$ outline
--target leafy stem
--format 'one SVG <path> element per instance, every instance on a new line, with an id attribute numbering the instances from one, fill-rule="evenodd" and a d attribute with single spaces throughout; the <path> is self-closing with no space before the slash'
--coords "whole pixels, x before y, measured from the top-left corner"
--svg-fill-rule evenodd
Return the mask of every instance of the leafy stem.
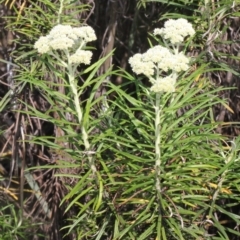
<path id="1" fill-rule="evenodd" d="M 156 160 L 155 164 L 156 176 L 156 188 L 158 195 L 161 193 L 160 176 L 161 172 L 160 168 L 161 164 L 161 157 L 160 140 L 160 118 L 161 110 L 160 101 L 161 93 L 156 93 L 156 97 L 155 112 L 155 154 Z"/>
<path id="2" fill-rule="evenodd" d="M 88 157 L 89 164 L 93 173 L 96 173 L 96 168 L 94 164 L 94 159 L 92 155 L 87 153 L 90 151 L 90 144 L 88 138 L 88 134 L 83 123 L 82 119 L 83 115 L 79 100 L 77 88 L 77 84 L 75 80 L 74 73 L 72 66 L 69 63 L 68 68 L 68 74 L 70 87 L 74 98 L 74 101 L 75 109 L 77 113 L 78 121 L 81 127 L 81 131 L 84 144 L 86 153 Z"/>

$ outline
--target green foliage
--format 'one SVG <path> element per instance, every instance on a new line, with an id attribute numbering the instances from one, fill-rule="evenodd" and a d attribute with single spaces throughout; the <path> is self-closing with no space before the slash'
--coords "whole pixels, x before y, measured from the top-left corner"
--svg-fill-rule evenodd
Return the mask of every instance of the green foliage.
<path id="1" fill-rule="evenodd" d="M 26 239 L 29 235 L 29 227 L 31 226 L 32 229 L 31 234 L 33 233 L 33 230 L 35 226 L 25 219 L 24 218 L 23 223 L 21 219 L 19 222 L 19 214 L 14 205 L 15 204 L 8 204 L 4 206 L 2 206 L 1 206 L 0 210 L 0 239 L 4 240 L 13 239 Z M 1 204 L 2 205 L 3 201 L 1 199 Z"/>
<path id="2" fill-rule="evenodd" d="M 161 199 L 157 198 L 155 187 L 154 122 L 153 94 L 149 92 L 145 79 L 135 77 L 123 70 L 109 70 L 101 76 L 97 72 L 109 55 L 86 68 L 80 66 L 76 79 L 78 79 L 78 90 L 83 117 L 83 124 L 86 129 L 91 147 L 91 151 L 85 151 L 84 144 L 77 119 L 77 115 L 67 77 L 63 68 L 57 66 L 56 61 L 47 56 L 39 56 L 33 48 L 33 43 L 40 36 L 46 33 L 59 22 L 72 25 L 78 25 L 80 20 L 74 17 L 86 11 L 87 5 L 79 4 L 75 1 L 65 1 L 56 4 L 46 0 L 29 1 L 29 5 L 24 8 L 24 14 L 13 5 L 17 16 L 8 26 L 23 38 L 16 39 L 17 47 L 13 56 L 18 67 L 16 71 L 15 80 L 19 97 L 18 102 L 21 107 L 18 111 L 26 117 L 26 129 L 39 122 L 40 129 L 45 121 L 54 125 L 54 132 L 48 135 L 26 132 L 25 144 L 45 149 L 49 159 L 40 164 L 28 164 L 28 173 L 33 176 L 36 169 L 44 175 L 49 170 L 53 171 L 51 177 L 64 184 L 66 189 L 61 200 L 60 208 L 64 210 L 65 218 L 61 229 L 66 238 L 73 235 L 77 239 L 138 239 L 142 240 L 147 239 L 235 239 L 238 235 L 239 216 L 235 211 L 239 202 L 239 138 L 231 141 L 215 132 L 222 124 L 215 121 L 213 110 L 214 106 L 219 105 L 231 110 L 226 102 L 217 96 L 225 89 L 216 86 L 209 80 L 208 73 L 218 70 L 228 70 L 235 73 L 229 66 L 204 64 L 204 51 L 196 61 L 195 68 L 181 76 L 176 93 L 164 95 L 161 99 L 162 112 L 161 117 L 161 153 L 162 157 L 161 174 Z M 2 239 L 9 239 L 18 234 L 24 238 L 25 224 L 18 226 L 19 219 L 10 205 L 10 214 L 0 215 Z M 193 18 L 199 25 L 199 34 L 205 32 L 210 25 L 212 30 L 219 29 L 216 24 L 206 24 L 198 15 L 200 11 L 195 9 L 199 3 L 195 1 L 154 1 L 169 5 L 171 9 L 187 8 L 196 14 Z M 95 175 L 91 171 L 87 158 L 89 154 L 94 155 L 97 171 Z M 227 3 L 225 9 L 222 4 L 216 12 L 215 17 L 224 16 L 231 6 Z M 10 92 L 0 101 L 0 110 L 4 109 L 6 104 L 10 102 Z M 33 101 L 31 97 L 36 90 L 44 104 L 40 105 Z M 124 78 L 124 83 L 116 85 L 106 79 L 118 77 Z M 103 84 L 107 85 L 106 92 L 98 97 L 96 95 Z M 179 17 L 179 14 L 173 14 L 169 10 L 162 18 Z M 37 200 L 45 194 L 34 193 Z M 205 45 L 203 40 L 196 47 Z M 140 1 L 143 6 L 149 1 Z M 32 191 L 36 190 L 28 182 Z M 51 207 L 58 209 L 59 205 Z"/>
<path id="3" fill-rule="evenodd" d="M 221 102 L 216 96 L 217 90 L 211 89 L 208 82 L 197 84 L 193 81 L 205 68 L 195 72 L 180 83 L 176 97 L 172 99 L 169 95 L 162 99 L 163 110 L 161 130 L 162 142 L 161 148 L 163 161 L 162 170 L 162 186 L 163 190 L 161 202 L 158 202 L 154 192 L 154 165 L 155 161 L 153 152 L 154 148 L 154 129 L 153 122 L 155 109 L 151 109 L 152 104 L 148 93 L 146 96 L 146 88 L 139 81 L 135 80 L 137 97 L 133 97 L 117 86 L 111 85 L 117 96 L 110 104 L 117 116 L 110 119 L 114 130 L 102 133 L 99 137 L 102 142 L 101 155 L 103 159 L 101 163 L 106 176 L 103 180 L 108 196 L 114 191 L 114 202 L 111 198 L 108 205 L 114 205 L 116 210 L 111 213 L 115 215 L 114 239 L 133 239 L 137 238 L 146 239 L 157 237 L 162 240 L 166 234 L 166 239 L 188 239 L 204 235 L 204 230 L 201 226 L 204 221 L 204 213 L 208 214 L 212 193 L 208 185 L 210 182 L 217 185 L 217 176 L 213 178 L 213 173 L 223 168 L 224 160 L 217 149 L 212 148 L 216 143 L 221 144 L 221 137 L 211 132 L 217 125 L 210 119 L 211 107 L 215 104 Z M 188 110 L 178 116 L 177 111 L 183 108 Z M 108 156 L 109 149 L 113 151 L 115 158 Z M 112 212 L 107 208 L 103 208 L 103 212 Z M 162 223 L 157 222 L 162 214 Z M 137 111 L 140 115 L 136 118 Z"/>
<path id="4" fill-rule="evenodd" d="M 181 9 L 194 10 L 195 10 L 196 5 L 197 7 L 201 2 L 202 1 L 186 0 L 169 1 L 167 0 L 139 0 L 138 3 L 138 7 L 142 7 L 146 8 L 147 4 L 150 4 L 154 2 L 157 3 L 166 4 L 168 6 L 175 8 L 177 10 Z M 176 16 L 176 14 L 175 13 L 175 17 L 180 17 L 180 15 Z M 170 15 L 173 11 L 169 11 Z M 187 16 L 185 15 L 181 15 L 185 17 Z"/>

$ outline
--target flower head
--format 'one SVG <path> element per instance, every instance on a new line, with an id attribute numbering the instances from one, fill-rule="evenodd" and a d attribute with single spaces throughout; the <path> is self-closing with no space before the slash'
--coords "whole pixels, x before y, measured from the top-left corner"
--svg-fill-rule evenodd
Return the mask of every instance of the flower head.
<path id="1" fill-rule="evenodd" d="M 77 37 L 74 33 L 72 27 L 69 25 L 55 25 L 57 26 L 53 27 L 48 36 L 49 40 L 49 43 L 48 43 L 51 49 L 56 50 L 65 50 L 73 47 L 77 38 Z"/>
<path id="2" fill-rule="evenodd" d="M 165 23 L 164 28 L 154 30 L 154 35 L 160 35 L 166 40 L 170 40 L 168 41 L 174 45 L 170 45 L 165 42 L 167 47 L 159 45 L 152 47 L 143 54 L 136 54 L 128 60 L 131 66 L 133 71 L 137 74 L 142 74 L 146 75 L 149 79 L 150 83 L 152 84 L 151 91 L 158 93 L 159 92 L 166 92 L 170 93 L 175 91 L 175 86 L 177 78 L 180 72 L 188 70 L 189 66 L 189 58 L 184 55 L 183 52 L 179 52 L 180 43 L 184 40 L 185 37 L 189 35 L 191 36 L 196 33 L 189 22 L 185 19 L 172 20 L 171 19 Z M 161 77 L 164 72 L 165 77 Z M 170 74 L 167 76 L 165 75 Z"/>
<path id="3" fill-rule="evenodd" d="M 160 28 L 156 28 L 154 31 L 154 35 L 161 35 L 164 39 L 168 40 L 173 44 L 178 44 L 182 42 L 186 36 L 193 36 L 195 33 L 191 23 L 190 23 L 185 19 L 181 18 L 176 20 L 171 19 L 165 22 L 164 27 L 165 28 L 158 29 Z"/>
<path id="4" fill-rule="evenodd" d="M 81 50 L 80 49 L 78 50 L 72 55 L 71 55 L 69 59 L 70 63 L 76 64 L 80 64 L 82 63 L 86 65 L 90 64 L 91 59 L 92 55 L 92 52 L 91 51 Z"/>
<path id="5" fill-rule="evenodd" d="M 90 42 L 95 40 L 97 39 L 94 31 L 90 26 L 82 26 L 84 27 L 74 28 L 73 27 L 73 31 L 76 35 L 77 36 L 86 42 Z"/>
<path id="6" fill-rule="evenodd" d="M 143 60 L 146 61 L 150 61 L 154 63 L 160 69 L 164 71 L 169 71 L 167 70 L 172 69 L 174 55 L 166 48 L 159 45 L 156 46 L 151 48 L 147 51 L 147 52 L 143 54 Z"/>
<path id="7" fill-rule="evenodd" d="M 159 45 L 158 45 L 151 48 L 145 53 L 143 55 L 143 60 L 146 61 L 151 61 L 155 63 L 158 63 L 166 59 L 166 58 L 170 58 L 172 57 L 172 53 L 166 48 Z"/>
<path id="8" fill-rule="evenodd" d="M 150 76 L 154 74 L 154 65 L 152 61 L 148 61 L 148 59 L 144 59 L 144 56 L 141 54 L 136 54 L 128 60 L 131 66 L 133 71 L 137 74 L 143 74 L 147 76 Z"/>
<path id="9" fill-rule="evenodd" d="M 50 51 L 49 41 L 48 37 L 44 36 L 42 36 L 35 42 L 34 46 L 35 50 L 36 48 L 38 52 L 42 54 L 46 53 Z"/>
<path id="10" fill-rule="evenodd" d="M 76 40 L 77 38 L 76 34 L 73 32 L 73 28 L 69 25 L 63 25 L 59 24 L 59 25 L 54 26 L 50 32 L 49 35 L 50 38 L 52 39 L 64 37 L 68 37 L 70 39 Z"/>
<path id="11" fill-rule="evenodd" d="M 179 72 L 188 70 L 189 66 L 189 58 L 188 58 L 181 52 L 182 53 L 175 54 L 173 59 L 172 66 L 172 70 L 176 72 Z"/>
<path id="12" fill-rule="evenodd" d="M 61 36 L 63 37 L 54 38 L 50 39 L 48 45 L 49 43 L 49 47 L 54 50 L 65 50 L 73 47 L 74 43 L 74 40 L 66 36 Z"/>
<path id="13" fill-rule="evenodd" d="M 51 51 L 52 50 L 65 50 L 69 49 L 70 50 L 75 51 L 78 47 L 83 46 L 88 42 L 96 40 L 96 36 L 94 31 L 91 27 L 87 26 L 80 27 L 78 28 L 74 27 L 74 28 L 69 25 L 63 25 L 59 24 L 52 28 L 52 29 L 48 35 L 43 37 L 40 37 L 38 41 L 37 41 L 33 47 L 37 49 L 39 53 L 46 53 Z M 81 43 L 84 41 L 84 44 Z"/>
<path id="14" fill-rule="evenodd" d="M 175 91 L 176 78 L 175 78 L 172 76 L 166 76 L 168 77 L 161 78 L 157 78 L 156 82 L 153 85 L 150 89 L 152 91 L 157 93 L 160 92 L 166 92 L 170 93 Z"/>

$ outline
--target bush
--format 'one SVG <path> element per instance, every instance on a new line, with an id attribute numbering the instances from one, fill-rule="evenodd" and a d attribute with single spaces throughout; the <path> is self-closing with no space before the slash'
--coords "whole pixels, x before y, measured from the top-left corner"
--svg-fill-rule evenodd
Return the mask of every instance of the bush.
<path id="1" fill-rule="evenodd" d="M 15 40 L 16 48 L 13 53 L 14 63 L 14 75 L 12 87 L 1 101 L 0 109 L 4 112 L 8 108 L 13 115 L 4 113 L 5 119 L 14 121 L 8 126 L 16 130 L 9 136 L 9 129 L 5 127 L 2 135 L 5 139 L 6 145 L 1 146 L 2 152 L 12 149 L 12 161 L 9 167 L 10 181 L 14 172 L 20 172 L 19 183 L 19 208 L 23 211 L 18 219 L 27 219 L 26 214 L 36 223 L 41 221 L 41 225 L 34 225 L 37 233 L 44 235 L 43 239 L 226 239 L 237 239 L 239 216 L 234 212 L 239 200 L 238 187 L 238 157 L 239 139 L 231 141 L 217 132 L 222 123 L 215 121 L 214 106 L 219 106 L 232 111 L 227 102 L 218 97 L 221 92 L 231 89 L 216 86 L 209 78 L 209 73 L 215 72 L 219 67 L 213 68 L 210 63 L 205 63 L 205 54 L 186 59 L 185 53 L 190 52 L 193 39 L 188 37 L 191 33 L 182 36 L 179 42 L 173 42 L 167 37 L 167 32 L 157 31 L 160 35 L 159 39 L 152 35 L 149 41 L 151 48 L 145 54 L 132 56 L 129 61 L 133 69 L 139 76 L 132 75 L 129 71 L 112 67 L 102 70 L 115 51 L 110 51 L 104 56 L 87 67 L 92 56 L 93 47 L 88 43 L 95 39 L 93 28 L 79 25 L 74 15 L 86 16 L 87 5 L 77 5 L 75 1 L 69 2 L 60 1 L 57 5 L 47 0 L 34 2 L 24 8 L 24 15 L 20 7 L 14 20 L 7 25 L 23 37 Z M 164 45 L 171 53 L 165 51 L 161 67 L 154 60 Z M 119 86 L 113 82 L 118 78 L 124 79 Z M 166 57 L 169 53 L 174 58 L 167 64 Z M 22 239 L 27 232 L 22 224 Z M 180 68 L 176 59 L 181 60 Z M 186 39 L 185 45 L 179 43 Z M 171 84 L 166 82 L 171 77 Z M 157 44 L 157 49 L 151 46 Z"/>

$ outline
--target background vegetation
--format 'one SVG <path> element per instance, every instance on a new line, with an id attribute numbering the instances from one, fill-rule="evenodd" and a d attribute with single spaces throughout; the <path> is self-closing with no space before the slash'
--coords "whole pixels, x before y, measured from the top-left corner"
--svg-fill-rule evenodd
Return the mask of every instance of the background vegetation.
<path id="1" fill-rule="evenodd" d="M 61 1 L 41 0 L 35 1 L 1 0 L 1 9 L 0 112 L 1 133 L 0 146 L 0 239 L 7 239 L 139 239 L 199 239 L 240 239 L 239 226 L 239 138 L 239 55 L 239 1 L 222 0 L 218 1 L 192 1 L 188 0 L 170 1 L 129 1 L 125 0 L 107 1 L 94 1 L 66 0 Z M 133 75 L 127 61 L 134 53 L 147 51 L 150 42 L 157 44 L 150 34 L 155 27 L 161 27 L 166 19 L 184 17 L 192 23 L 197 33 L 193 40 L 189 40 L 185 50 L 193 59 L 191 69 L 182 75 L 175 94 L 164 95 L 161 100 L 163 111 L 161 116 L 162 190 L 161 199 L 157 198 L 155 187 L 154 126 L 153 96 L 148 92 L 149 80 Z M 79 26 L 86 23 L 96 30 L 97 40 L 90 46 L 94 54 L 91 67 L 79 66 L 77 74 L 79 97 L 84 115 L 82 123 L 88 132 L 91 151 L 86 151 L 84 145 L 65 71 L 51 57 L 38 55 L 32 46 L 39 37 L 48 33 L 58 23 Z M 93 175 L 87 157 L 93 155 L 97 172 Z"/>

